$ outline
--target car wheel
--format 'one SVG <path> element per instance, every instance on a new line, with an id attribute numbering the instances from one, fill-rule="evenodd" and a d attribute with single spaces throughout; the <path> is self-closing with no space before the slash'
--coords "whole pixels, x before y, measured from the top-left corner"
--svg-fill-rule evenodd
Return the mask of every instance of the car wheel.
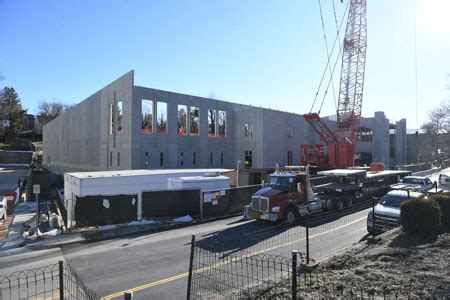
<path id="1" fill-rule="evenodd" d="M 295 210 L 293 208 L 289 208 L 285 210 L 284 217 L 284 221 L 289 224 L 293 224 L 297 218 L 297 214 Z"/>

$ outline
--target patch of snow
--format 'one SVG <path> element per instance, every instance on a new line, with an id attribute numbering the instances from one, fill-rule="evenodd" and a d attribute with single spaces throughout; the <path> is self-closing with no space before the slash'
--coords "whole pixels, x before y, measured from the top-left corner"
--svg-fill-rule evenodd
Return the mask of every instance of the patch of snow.
<path id="1" fill-rule="evenodd" d="M 133 221 L 129 223 L 128 222 L 128 226 L 132 226 L 147 225 L 155 224 L 159 223 L 153 220 L 142 220 L 140 221 Z"/>
<path id="2" fill-rule="evenodd" d="M 42 233 L 43 236 L 55 236 L 61 234 L 61 231 L 58 229 L 53 229 Z"/>
<path id="3" fill-rule="evenodd" d="M 101 225 L 103 226 L 99 226 L 98 230 L 103 231 L 113 229 L 119 227 L 116 225 Z"/>
<path id="4" fill-rule="evenodd" d="M 193 220 L 193 218 L 189 215 L 185 215 L 187 216 L 180 217 L 173 220 L 175 222 L 192 222 Z"/>

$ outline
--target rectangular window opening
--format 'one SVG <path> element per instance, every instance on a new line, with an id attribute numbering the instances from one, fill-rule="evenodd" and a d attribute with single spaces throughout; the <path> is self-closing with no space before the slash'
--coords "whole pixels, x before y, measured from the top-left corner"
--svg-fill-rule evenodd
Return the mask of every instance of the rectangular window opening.
<path id="1" fill-rule="evenodd" d="M 183 166 L 184 164 L 184 154 L 182 151 L 180 154 L 181 158 L 180 165 Z"/>
<path id="2" fill-rule="evenodd" d="M 147 152 L 145 152 L 145 166 L 149 166 L 149 153 Z"/>
<path id="3" fill-rule="evenodd" d="M 292 151 L 288 151 L 287 154 L 288 158 L 287 156 L 287 164 L 288 166 L 292 166 L 293 165 L 292 154 L 293 152 Z"/>
<path id="4" fill-rule="evenodd" d="M 210 165 L 214 164 L 213 163 L 213 154 L 211 151 L 210 156 Z"/>
<path id="5" fill-rule="evenodd" d="M 196 154 L 194 151 L 193 156 L 193 165 L 196 165 Z"/>
<path id="6" fill-rule="evenodd" d="M 159 133 L 167 133 L 167 103 L 163 102 L 157 102 L 157 113 L 156 128 L 156 132 Z"/>
<path id="7" fill-rule="evenodd" d="M 211 137 L 215 137 L 216 135 L 216 111 L 213 109 L 208 109 L 208 136 Z"/>
<path id="8" fill-rule="evenodd" d="M 252 167 L 252 151 L 245 151 L 245 161 L 244 163 L 245 169 L 251 169 Z"/>
<path id="9" fill-rule="evenodd" d="M 118 152 L 117 155 L 117 166 L 120 166 L 120 152 Z"/>
<path id="10" fill-rule="evenodd" d="M 245 123 L 244 126 L 244 136 L 247 137 L 252 137 L 253 133 L 253 123 Z"/>
<path id="11" fill-rule="evenodd" d="M 164 154 L 162 151 L 160 154 L 160 166 L 163 166 L 164 164 Z"/>
<path id="12" fill-rule="evenodd" d="M 224 163 L 224 156 L 222 152 L 221 154 L 221 165 L 225 164 Z"/>
<path id="13" fill-rule="evenodd" d="M 221 137 L 226 137 L 226 111 L 223 111 L 219 110 L 218 113 L 218 136 Z"/>
<path id="14" fill-rule="evenodd" d="M 186 135 L 187 133 L 187 126 L 188 122 L 187 117 L 187 106 L 183 105 L 178 105 L 178 110 L 177 114 L 178 122 L 178 135 Z"/>
<path id="15" fill-rule="evenodd" d="M 190 135 L 199 135 L 200 119 L 200 111 L 199 107 L 190 107 Z"/>
<path id="16" fill-rule="evenodd" d="M 115 129 L 115 121 L 114 123 L 115 113 L 114 104 L 109 104 L 109 111 L 110 119 L 109 134 L 113 134 Z"/>
<path id="17" fill-rule="evenodd" d="M 122 101 L 118 101 L 117 104 L 117 133 L 120 134 L 122 133 L 123 129 L 122 125 L 123 121 L 123 103 Z"/>
<path id="18" fill-rule="evenodd" d="M 141 111 L 142 117 L 142 121 L 141 132 L 144 133 L 152 133 L 153 131 L 153 102 L 152 100 L 148 100 L 142 99 L 141 104 L 142 104 Z"/>

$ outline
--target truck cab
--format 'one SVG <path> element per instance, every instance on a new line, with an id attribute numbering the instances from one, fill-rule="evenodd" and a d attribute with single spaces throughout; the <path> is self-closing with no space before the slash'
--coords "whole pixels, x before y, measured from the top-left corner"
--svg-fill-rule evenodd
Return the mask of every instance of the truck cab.
<path id="1" fill-rule="evenodd" d="M 296 205 L 306 202 L 306 174 L 302 172 L 301 173 L 285 172 L 277 172 L 270 175 L 267 185 L 253 194 L 249 208 L 249 217 L 255 219 L 260 219 L 274 221 L 287 218 L 287 213 L 290 212 L 289 221 L 294 221 L 291 219 L 297 217 L 295 210 Z"/>

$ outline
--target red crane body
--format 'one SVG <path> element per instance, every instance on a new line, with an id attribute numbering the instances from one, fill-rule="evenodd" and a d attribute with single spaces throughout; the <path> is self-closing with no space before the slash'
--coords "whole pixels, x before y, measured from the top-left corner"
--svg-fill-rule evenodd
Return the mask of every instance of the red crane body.
<path id="1" fill-rule="evenodd" d="M 339 99 L 337 107 L 337 113 L 336 132 L 332 131 L 320 117 L 318 113 L 311 113 L 303 115 L 304 118 L 319 136 L 327 148 L 322 145 L 302 145 L 301 150 L 302 164 L 310 164 L 325 168 L 344 168 L 353 166 L 358 129 L 361 115 L 367 43 L 367 0 L 349 0 L 350 4 L 348 17 L 342 52 L 342 62 L 339 92 Z"/>

